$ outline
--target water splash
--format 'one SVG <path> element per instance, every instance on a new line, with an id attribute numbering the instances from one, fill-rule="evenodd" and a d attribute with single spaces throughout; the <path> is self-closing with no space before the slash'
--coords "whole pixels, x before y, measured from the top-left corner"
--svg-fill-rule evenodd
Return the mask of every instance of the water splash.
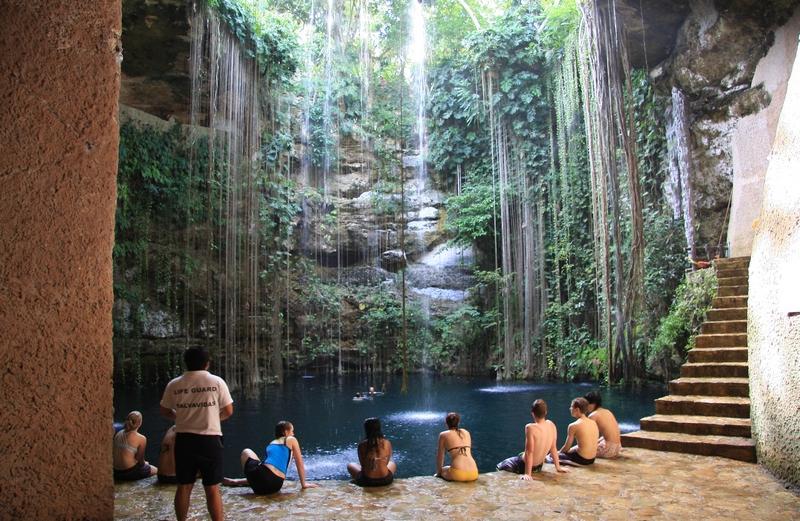
<path id="1" fill-rule="evenodd" d="M 496 386 L 479 388 L 477 391 L 482 393 L 499 394 L 519 393 L 526 392 L 539 391 L 547 389 L 547 386 L 539 385 L 500 385 Z"/>
<path id="2" fill-rule="evenodd" d="M 401 411 L 387 416 L 386 420 L 391 422 L 402 423 L 409 423 L 418 424 L 439 422 L 443 420 L 447 413 L 443 411 Z"/>

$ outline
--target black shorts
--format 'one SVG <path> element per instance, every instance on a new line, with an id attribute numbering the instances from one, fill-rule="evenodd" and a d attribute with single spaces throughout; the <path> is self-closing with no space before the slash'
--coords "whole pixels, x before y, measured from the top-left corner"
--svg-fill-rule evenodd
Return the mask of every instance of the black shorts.
<path id="1" fill-rule="evenodd" d="M 255 459 L 250 458 L 245 462 L 244 469 L 244 473 L 249 484 L 255 494 L 262 495 L 274 494 L 280 490 L 284 482 L 284 478 L 276 475 L 271 469 Z"/>
<path id="2" fill-rule="evenodd" d="M 221 436 L 211 435 L 203 435 L 178 432 L 176 436 L 174 445 L 177 483 L 182 484 L 193 484 L 199 471 L 202 477 L 203 486 L 217 485 L 223 481 L 223 444 Z"/>
<path id="3" fill-rule="evenodd" d="M 575 463 L 581 465 L 589 465 L 594 464 L 595 458 L 587 459 L 583 457 L 576 451 L 575 452 L 567 453 L 559 452 L 559 461 L 565 461 Z"/>
<path id="4" fill-rule="evenodd" d="M 525 461 L 523 457 L 519 456 L 513 456 L 502 461 L 495 466 L 498 471 L 506 471 L 518 474 L 525 474 Z M 543 467 L 543 463 L 532 467 L 532 473 L 542 472 L 541 471 Z"/>
<path id="5" fill-rule="evenodd" d="M 168 476 L 160 474 L 157 474 L 157 482 L 160 484 L 170 485 L 174 484 L 178 484 L 177 476 Z"/>
<path id="6" fill-rule="evenodd" d="M 142 462 L 140 462 L 130 468 L 122 470 L 114 469 L 114 479 L 120 481 L 134 481 L 150 477 L 151 473 L 151 469 L 150 465 Z"/>
<path id="7" fill-rule="evenodd" d="M 381 478 L 372 478 L 368 477 L 362 472 L 360 472 L 354 481 L 354 483 L 362 487 L 372 487 L 387 486 L 393 482 L 393 474 L 390 472 L 385 476 Z"/>

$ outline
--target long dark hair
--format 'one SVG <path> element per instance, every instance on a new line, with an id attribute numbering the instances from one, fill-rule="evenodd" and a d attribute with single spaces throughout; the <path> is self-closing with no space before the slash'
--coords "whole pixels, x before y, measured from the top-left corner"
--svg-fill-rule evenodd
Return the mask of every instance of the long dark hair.
<path id="1" fill-rule="evenodd" d="M 285 436 L 288 431 L 290 430 L 292 426 L 291 422 L 283 420 L 285 421 L 280 421 L 276 424 L 275 431 L 275 438 L 278 439 Z"/>
<path id="2" fill-rule="evenodd" d="M 460 438 L 464 438 L 462 434 L 459 427 L 460 419 L 460 415 L 455 412 L 449 412 L 446 417 L 446 423 L 447 427 L 451 430 L 455 429 Z"/>
<path id="3" fill-rule="evenodd" d="M 378 448 L 379 440 L 384 437 L 381 428 L 380 420 L 376 417 L 369 417 L 364 422 L 364 428 L 366 440 L 369 446 L 373 448 Z"/>

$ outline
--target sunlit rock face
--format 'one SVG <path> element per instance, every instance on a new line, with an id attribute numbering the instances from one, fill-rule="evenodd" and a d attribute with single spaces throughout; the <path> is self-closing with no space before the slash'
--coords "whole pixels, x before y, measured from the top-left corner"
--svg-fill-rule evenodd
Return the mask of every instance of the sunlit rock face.
<path id="1" fill-rule="evenodd" d="M 800 250 L 800 108 L 800 60 L 796 58 L 776 133 L 764 186 L 763 205 L 757 222 L 749 271 L 748 330 L 749 364 L 752 426 L 759 461 L 779 476 L 796 485 L 800 483 L 800 420 L 797 413 L 800 396 L 800 279 L 797 257 Z"/>
<path id="2" fill-rule="evenodd" d="M 715 2 L 711 0 L 692 0 L 689 4 L 689 14 L 678 32 L 672 52 L 665 61 L 652 68 L 651 75 L 664 93 L 669 94 L 675 86 L 685 95 L 689 116 L 692 169 L 690 180 L 692 192 L 692 209 L 694 214 L 695 244 L 701 251 L 704 246 L 724 243 L 727 224 L 727 210 L 733 179 L 733 161 L 731 147 L 731 137 L 740 118 L 758 111 L 769 104 L 769 96 L 758 86 L 751 86 L 756 67 L 774 41 L 773 31 L 787 21 L 798 1 L 755 2 L 750 0 Z M 645 30 L 645 45 L 650 41 Z"/>

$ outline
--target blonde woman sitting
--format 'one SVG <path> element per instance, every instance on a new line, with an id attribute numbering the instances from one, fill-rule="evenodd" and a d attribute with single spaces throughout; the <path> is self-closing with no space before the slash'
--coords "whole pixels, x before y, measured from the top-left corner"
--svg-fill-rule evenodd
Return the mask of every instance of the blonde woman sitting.
<path id="1" fill-rule="evenodd" d="M 143 420 L 142 415 L 139 411 L 133 411 L 128 414 L 124 424 L 124 428 L 114 435 L 113 446 L 113 470 L 115 480 L 126 481 L 133 481 L 143 479 L 157 474 L 158 469 L 144 460 L 144 456 L 148 438 L 138 432 Z"/>
<path id="2" fill-rule="evenodd" d="M 441 432 L 439 436 L 437 456 L 437 476 L 449 481 L 470 482 L 478 479 L 478 471 L 476 463 L 471 454 L 471 434 L 465 429 L 459 428 L 460 414 L 453 412 L 449 412 L 445 419 L 448 430 Z M 444 466 L 445 453 L 450 454 L 451 466 Z"/>

